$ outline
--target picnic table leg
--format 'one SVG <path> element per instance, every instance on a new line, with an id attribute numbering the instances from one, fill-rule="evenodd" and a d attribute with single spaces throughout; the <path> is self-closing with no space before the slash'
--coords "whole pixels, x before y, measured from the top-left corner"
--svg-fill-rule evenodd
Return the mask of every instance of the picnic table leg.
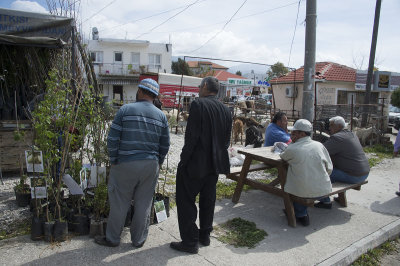
<path id="1" fill-rule="evenodd" d="M 292 227 L 296 227 L 296 221 L 293 204 L 290 198 L 289 194 L 285 193 L 286 195 L 283 196 L 284 200 L 285 209 L 288 222 L 288 225 Z"/>
<path id="2" fill-rule="evenodd" d="M 237 203 L 239 200 L 244 184 L 244 182 L 247 177 L 248 172 L 252 161 L 252 158 L 250 157 L 246 157 L 240 173 L 240 175 L 238 179 L 234 194 L 232 198 L 232 202 Z"/>
<path id="3" fill-rule="evenodd" d="M 347 202 L 346 191 L 340 193 L 338 193 L 339 199 L 339 204 L 344 207 L 347 207 Z"/>

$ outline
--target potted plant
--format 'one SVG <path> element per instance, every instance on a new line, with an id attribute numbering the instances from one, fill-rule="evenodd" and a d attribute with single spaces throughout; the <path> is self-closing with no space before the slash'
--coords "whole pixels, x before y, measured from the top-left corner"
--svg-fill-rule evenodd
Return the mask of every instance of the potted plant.
<path id="1" fill-rule="evenodd" d="M 104 215 L 106 215 L 107 209 L 107 195 L 108 191 L 107 188 L 107 184 L 104 182 L 100 183 L 94 190 L 93 206 L 94 215 L 91 219 L 90 226 L 90 234 L 89 232 L 90 237 L 94 237 L 97 235 L 104 235 Z"/>
<path id="2" fill-rule="evenodd" d="M 20 178 L 19 183 L 16 184 L 16 186 L 14 186 L 14 190 L 16 198 L 17 204 L 20 207 L 25 207 L 29 205 L 30 204 L 31 194 L 30 186 L 27 184 L 26 183 L 27 175 L 22 175 Z"/>
<path id="3" fill-rule="evenodd" d="M 166 195 L 165 190 L 166 183 L 168 170 L 169 170 L 168 163 L 168 153 L 166 159 L 167 163 L 166 169 L 162 172 L 165 172 L 163 174 L 164 178 L 162 180 L 162 193 L 160 193 L 160 177 L 158 178 L 157 187 L 157 191 L 154 196 L 153 200 L 152 213 L 153 219 L 150 220 L 154 223 L 157 223 L 156 211 L 154 207 L 154 202 L 160 201 L 164 201 L 165 210 L 168 218 L 170 216 L 169 209 L 170 203 L 170 199 L 168 195 Z M 163 169 L 159 169 L 160 173 L 161 173 Z"/>
<path id="4" fill-rule="evenodd" d="M 72 220 L 73 222 L 73 231 L 78 234 L 81 235 L 85 235 L 89 234 L 90 225 L 88 216 L 83 212 L 82 211 L 82 204 L 83 200 L 81 195 L 76 195 L 71 197 L 75 200 L 73 200 L 76 204 L 76 209 L 77 213 L 73 214 Z"/>

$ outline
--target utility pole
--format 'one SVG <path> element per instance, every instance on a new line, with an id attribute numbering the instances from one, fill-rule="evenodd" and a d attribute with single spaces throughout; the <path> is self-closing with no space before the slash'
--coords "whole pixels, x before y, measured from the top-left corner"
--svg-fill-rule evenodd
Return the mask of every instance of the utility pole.
<path id="1" fill-rule="evenodd" d="M 313 88 L 314 84 L 315 64 L 316 42 L 316 19 L 317 15 L 316 0 L 307 0 L 306 9 L 306 23 L 305 46 L 304 73 L 303 99 L 302 100 L 302 118 L 309 120 L 311 122 L 313 122 L 314 116 L 314 97 L 315 97 Z"/>
<path id="2" fill-rule="evenodd" d="M 369 110 L 369 106 L 367 106 L 370 102 L 371 87 L 374 64 L 376 48 L 378 33 L 380 14 L 381 4 L 381 0 L 377 0 L 376 3 L 375 14 L 373 30 L 371 46 L 370 53 L 368 71 L 366 84 L 366 88 L 364 102 L 365 105 L 363 109 L 362 120 L 361 125 L 362 127 L 366 127 Z"/>

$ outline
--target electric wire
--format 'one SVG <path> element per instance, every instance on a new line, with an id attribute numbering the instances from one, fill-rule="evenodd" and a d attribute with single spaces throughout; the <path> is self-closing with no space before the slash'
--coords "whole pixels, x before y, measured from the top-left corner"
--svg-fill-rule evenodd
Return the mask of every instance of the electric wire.
<path id="1" fill-rule="evenodd" d="M 273 8 L 250 14 L 248 15 L 232 19 L 232 21 L 235 21 L 255 16 L 269 12 L 275 11 L 275 10 L 287 7 L 298 3 L 298 1 L 297 0 L 288 4 Z M 164 33 L 170 33 L 179 32 L 188 31 L 196 29 L 205 27 L 209 27 L 221 24 L 226 23 L 225 19 L 224 21 L 222 21 L 210 24 L 203 25 L 195 27 L 180 29 L 171 31 L 157 32 L 152 32 L 155 33 L 161 34 Z"/>
<path id="2" fill-rule="evenodd" d="M 81 23 L 84 23 L 92 18 L 98 14 L 106 8 L 110 6 L 112 4 L 116 2 L 118 0 L 114 0 L 112 1 L 101 9 L 94 14 L 90 17 Z"/>
<path id="3" fill-rule="evenodd" d="M 196 1 L 186 6 L 185 8 L 174 15 L 170 17 L 161 23 L 157 25 L 151 29 L 147 32 L 143 33 L 136 37 L 136 39 L 138 39 L 144 35 L 151 33 L 153 30 L 159 27 L 167 22 L 173 18 L 180 14 L 186 10 L 190 7 L 198 3 L 201 0 L 196 0 Z"/>
<path id="4" fill-rule="evenodd" d="M 207 44 L 222 32 L 228 24 L 232 21 L 233 17 L 237 14 L 247 1 L 248 0 L 245 0 L 242 4 L 231 17 L 225 24 L 222 28 L 222 29 L 209 39 L 202 45 L 198 48 L 190 52 L 191 53 L 193 53 L 205 46 Z"/>
<path id="5" fill-rule="evenodd" d="M 119 25 L 104 29 L 101 30 L 104 32 L 118 27 L 123 26 L 129 23 L 133 23 L 144 20 L 161 15 L 167 13 L 171 12 L 172 11 L 178 10 L 187 6 L 185 5 L 183 6 L 182 6 L 171 9 L 154 14 L 146 17 L 140 18 L 135 20 L 129 21 L 125 23 L 119 24 Z M 207 1 L 208 0 L 202 0 L 197 3 L 199 3 Z"/>
<path id="6" fill-rule="evenodd" d="M 287 65 L 289 66 L 290 64 L 292 49 L 294 41 L 296 31 L 298 22 L 299 11 L 301 0 L 299 0 L 298 3 L 298 7 L 297 12 L 295 25 L 292 39 L 290 47 L 288 63 Z"/>

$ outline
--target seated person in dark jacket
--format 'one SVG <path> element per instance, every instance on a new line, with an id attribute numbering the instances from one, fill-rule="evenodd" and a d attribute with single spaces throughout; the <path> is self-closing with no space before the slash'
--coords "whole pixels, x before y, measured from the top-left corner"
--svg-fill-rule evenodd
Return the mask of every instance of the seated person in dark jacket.
<path id="1" fill-rule="evenodd" d="M 345 128 L 346 125 L 343 117 L 337 116 L 329 119 L 329 128 L 331 136 L 328 141 L 323 144 L 329 152 L 333 165 L 333 170 L 330 176 L 331 183 L 338 182 L 354 184 L 362 182 L 367 179 L 370 170 L 369 163 L 357 136 L 352 132 Z M 318 203 L 313 206 L 317 207 L 330 209 L 332 205 L 328 196 L 328 198 L 323 199 Z"/>
<path id="2" fill-rule="evenodd" d="M 275 142 L 283 142 L 287 144 L 291 143 L 290 134 L 288 133 L 287 126 L 288 122 L 287 119 L 286 114 L 282 112 L 277 112 L 274 116 L 271 122 L 268 126 L 265 133 L 265 141 L 264 146 L 273 146 Z"/>

